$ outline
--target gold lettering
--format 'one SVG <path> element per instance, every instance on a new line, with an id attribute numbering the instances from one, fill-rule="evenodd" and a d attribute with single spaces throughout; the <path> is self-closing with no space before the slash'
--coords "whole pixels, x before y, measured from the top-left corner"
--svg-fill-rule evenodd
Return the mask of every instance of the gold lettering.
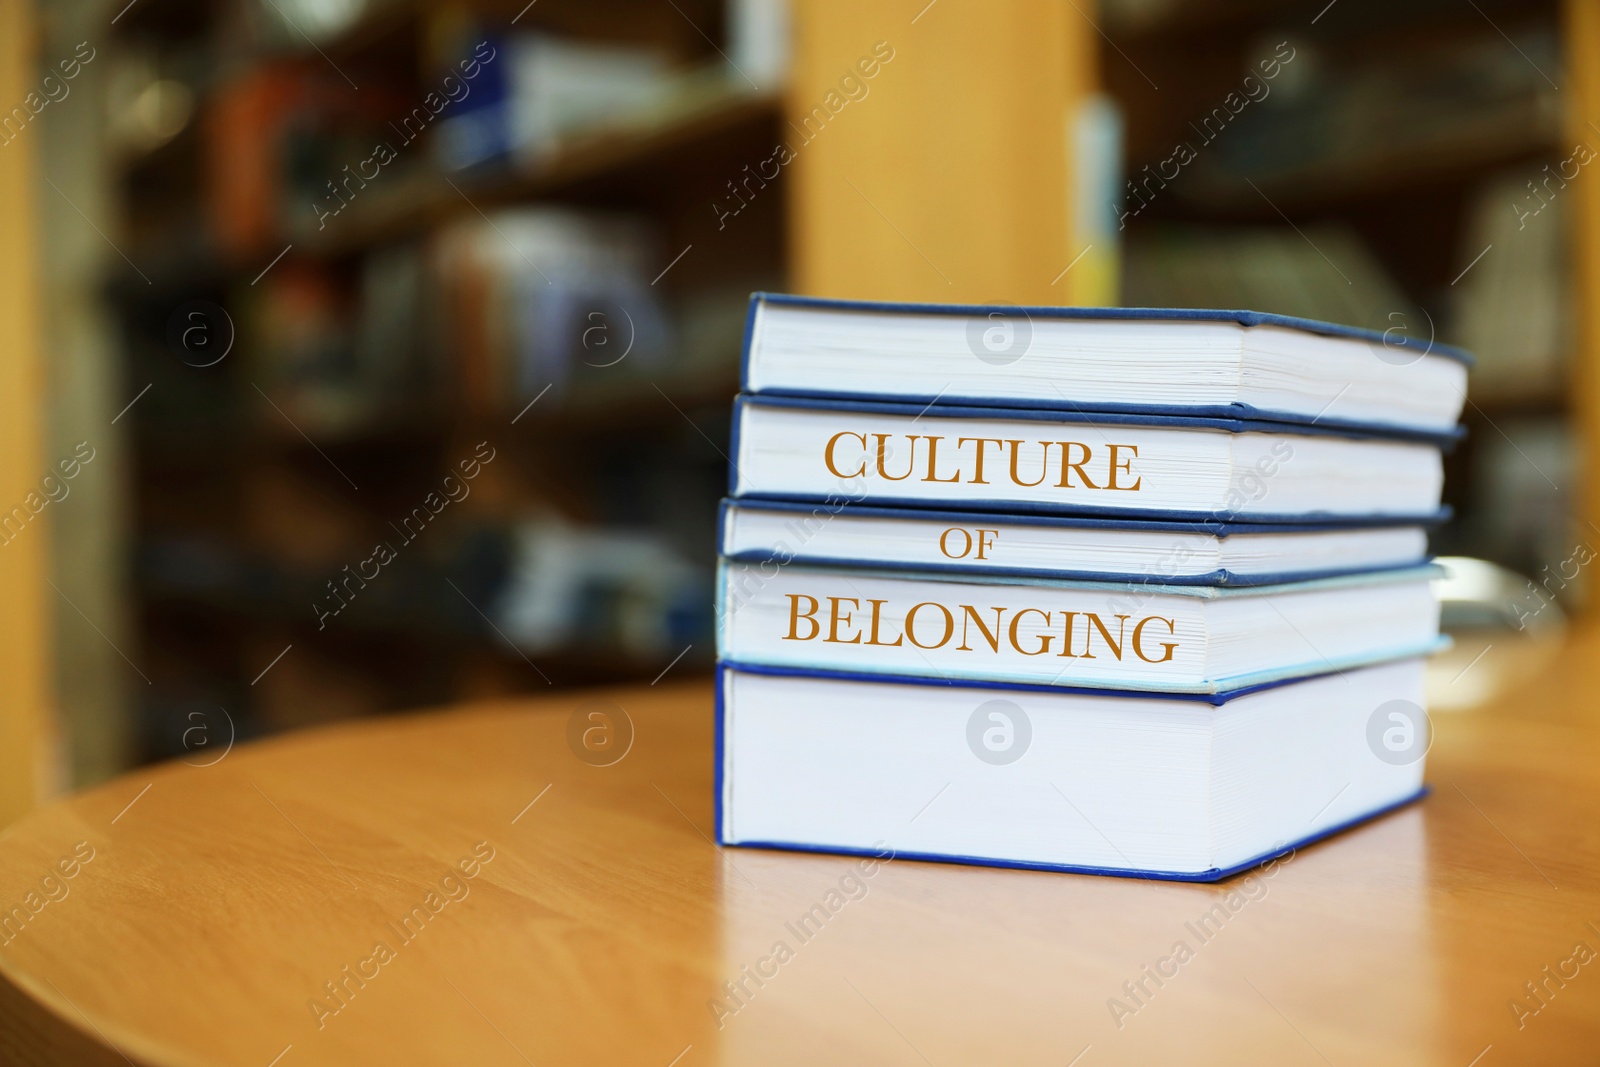
<path id="1" fill-rule="evenodd" d="M 834 461 L 834 450 L 841 437 L 853 437 L 859 440 L 864 451 L 867 445 L 866 435 L 845 431 L 835 434 L 828 442 L 825 449 L 825 464 L 829 471 L 835 476 L 842 479 L 848 479 L 863 476 L 866 472 L 866 461 L 864 456 L 860 467 L 857 472 L 847 475 L 836 468 Z"/>
<path id="2" fill-rule="evenodd" d="M 1058 658 L 1076 658 L 1076 654 L 1071 651 L 1075 618 L 1078 612 L 1063 612 L 1064 624 L 1064 632 L 1063 651 L 1058 654 Z"/>
<path id="3" fill-rule="evenodd" d="M 963 613 L 962 632 L 962 641 L 957 650 L 972 651 L 967 645 L 967 623 L 968 619 L 976 623 L 985 640 L 994 652 L 998 653 L 1002 626 L 1002 619 L 1005 609 L 1001 607 L 991 607 L 996 613 L 996 630 L 991 633 L 972 605 L 961 605 Z"/>
<path id="4" fill-rule="evenodd" d="M 1050 623 L 1050 613 L 1031 608 L 1025 608 L 1016 613 L 1009 624 L 1008 633 L 1010 643 L 1015 650 L 1024 655 L 1033 656 L 1047 653 L 1053 640 L 1053 634 L 1040 634 L 1040 646 L 1035 650 L 1030 652 L 1020 648 L 1018 633 L 1018 627 L 1024 615 L 1031 613 L 1038 614 L 1043 618 L 1046 628 Z"/>
<path id="5" fill-rule="evenodd" d="M 972 440 L 977 443 L 974 477 L 970 480 L 970 484 L 989 484 L 984 477 L 983 471 L 984 465 L 984 444 L 989 443 L 995 443 L 998 447 L 1004 443 L 1000 439 L 958 438 L 958 446 Z"/>
<path id="6" fill-rule="evenodd" d="M 1113 639 L 1104 623 L 1096 613 L 1088 612 L 1084 614 L 1091 629 L 1086 633 L 1086 648 L 1083 658 L 1094 658 L 1090 651 L 1092 644 L 1092 630 L 1098 629 L 1104 641 L 1115 657 L 1120 661 L 1122 657 L 1125 625 L 1129 618 L 1125 613 L 1113 616 L 1120 620 L 1118 637 Z"/>
<path id="7" fill-rule="evenodd" d="M 943 532 L 939 540 L 939 546 L 942 553 L 948 558 L 965 558 L 972 549 L 972 535 L 960 527 L 952 527 Z M 952 553 L 947 546 L 947 540 L 950 534 L 957 532 L 962 533 L 965 539 L 964 550 L 960 554 Z"/>
<path id="8" fill-rule="evenodd" d="M 1143 652 L 1141 639 L 1143 628 L 1152 621 L 1166 622 L 1168 629 L 1169 635 L 1175 635 L 1175 619 L 1152 616 L 1143 619 L 1136 626 L 1132 635 L 1132 640 L 1134 649 L 1139 658 L 1151 663 L 1169 662 L 1173 659 L 1176 642 L 1162 642 L 1161 647 L 1165 650 L 1163 656 L 1158 659 L 1152 659 Z"/>
<path id="9" fill-rule="evenodd" d="M 910 435 L 907 439 L 911 454 L 908 458 L 908 464 L 906 473 L 897 477 L 889 475 L 885 467 L 887 438 L 892 435 L 886 434 L 873 434 L 877 441 L 877 454 L 876 465 L 877 473 L 886 480 L 893 481 L 904 480 L 911 476 L 914 459 L 914 443 L 920 435 Z"/>
<path id="10" fill-rule="evenodd" d="M 1010 478 L 1014 484 L 1024 487 L 1033 487 L 1041 484 L 1047 476 L 1049 442 L 1041 442 L 1043 452 L 1040 477 L 1033 482 L 1023 482 L 1020 478 L 1018 466 L 1022 441 L 1018 439 L 1009 439 L 1005 442 L 1011 446 L 1010 467 Z"/>
<path id="11" fill-rule="evenodd" d="M 960 472 L 959 468 L 950 478 L 941 479 L 936 476 L 936 459 L 937 445 L 943 438 L 939 436 L 929 436 L 924 439 L 929 443 L 927 475 L 924 481 L 933 482 L 954 483 L 960 481 Z"/>
<path id="12" fill-rule="evenodd" d="M 868 603 L 872 606 L 869 636 L 866 643 L 870 645 L 881 645 L 885 647 L 899 647 L 902 643 L 904 637 L 897 637 L 893 643 L 883 642 L 878 640 L 881 608 L 887 601 L 869 599 Z"/>
<path id="13" fill-rule="evenodd" d="M 1095 489 L 1101 488 L 1094 484 L 1084 471 L 1082 467 L 1092 459 L 1092 453 L 1089 445 L 1079 442 L 1054 442 L 1062 448 L 1061 479 L 1057 486 L 1061 488 L 1072 488 L 1070 477 L 1071 471 L 1076 471 L 1086 488 Z M 1075 464 L 1071 458 L 1071 450 L 1074 446 L 1082 449 L 1082 457 Z"/>
<path id="14" fill-rule="evenodd" d="M 1055 613 L 1030 607 L 1017 610 L 1006 622 L 1007 607 L 991 605 L 984 609 L 970 604 L 947 606 L 933 600 L 916 604 L 905 614 L 899 635 L 888 641 L 883 638 L 883 616 L 888 599 L 865 599 L 871 610 L 864 628 L 854 622 L 864 600 L 851 597 L 828 596 L 828 619 L 824 643 L 901 647 L 908 636 L 915 647 L 923 649 L 944 648 L 955 635 L 956 613 L 961 613 L 961 633 L 957 651 L 978 651 L 983 643 L 997 655 L 1005 642 L 1019 654 L 1032 657 L 1050 654 L 1057 636 L 1049 631 L 1056 613 L 1062 618 L 1062 646 L 1056 657 L 1094 659 L 1095 634 L 1114 658 L 1121 662 L 1129 646 L 1141 662 L 1155 664 L 1172 662 L 1181 643 L 1176 638 L 1176 619 L 1151 615 L 1138 620 L 1128 636 L 1129 614 L 1116 614 L 1117 630 L 1114 635 L 1104 617 L 1094 612 L 1062 611 Z M 823 636 L 819 598 L 801 593 L 789 593 L 789 625 L 784 640 L 807 641 Z M 927 608 L 943 617 L 943 632 L 933 641 L 924 641 L 916 632 L 916 618 Z M 1085 642 L 1082 652 L 1073 651 L 1076 620 L 1081 613 L 1086 619 Z M 1031 614 L 1043 620 L 1036 633 L 1024 635 L 1025 618 Z M 1161 651 L 1157 656 L 1147 647 L 1145 632 L 1153 623 L 1157 629 L 1148 642 Z M 981 639 L 980 646 L 969 645 L 970 625 L 975 624 Z M 1023 648 L 1023 640 L 1030 636 L 1036 640 L 1035 648 Z M 987 610 L 995 613 L 992 628 L 982 613 Z M 1160 640 L 1160 630 L 1164 625 L 1166 640 Z"/>
<path id="15" fill-rule="evenodd" d="M 913 606 L 907 614 L 905 622 L 905 633 L 917 647 L 925 649 L 939 648 L 946 644 L 953 634 L 954 626 L 954 620 L 951 612 L 942 605 L 935 602 L 924 602 Z M 918 640 L 914 632 L 914 620 L 918 611 L 925 607 L 933 607 L 943 614 L 945 626 L 944 633 L 940 640 L 933 644 L 924 644 Z"/>
<path id="16" fill-rule="evenodd" d="M 1138 491 L 1142 482 L 1142 477 L 1136 479 L 1132 485 L 1117 485 L 1117 477 L 1120 470 L 1131 474 L 1131 459 L 1125 459 L 1119 464 L 1117 453 L 1119 449 L 1127 449 L 1135 458 L 1139 452 L 1137 446 L 1112 444 L 1109 447 L 1109 481 L 1106 488 L 1112 490 Z"/>
<path id="17" fill-rule="evenodd" d="M 815 638 L 820 630 L 820 625 L 814 617 L 820 605 L 816 598 L 803 594 L 785 594 L 791 600 L 790 623 L 790 632 L 783 640 L 796 640 L 807 641 Z M 803 619 L 810 623 L 810 632 L 804 637 L 798 636 L 798 624 Z M 799 609 L 801 598 L 810 602 L 809 610 L 803 613 Z"/>
<path id="18" fill-rule="evenodd" d="M 848 611 L 841 616 L 839 609 L 841 603 L 848 602 L 858 609 L 859 601 L 854 598 L 844 598 L 830 596 L 830 618 L 828 635 L 824 643 L 842 643 L 857 644 L 861 642 L 861 635 L 857 632 L 853 638 L 847 640 L 839 638 L 838 629 L 841 622 L 846 626 L 851 625 L 852 613 Z"/>
<path id="19" fill-rule="evenodd" d="M 998 530 L 979 528 L 977 541 L 978 545 L 977 559 L 986 559 L 985 551 L 993 546 L 998 536 Z M 985 534 L 991 535 L 987 540 Z"/>

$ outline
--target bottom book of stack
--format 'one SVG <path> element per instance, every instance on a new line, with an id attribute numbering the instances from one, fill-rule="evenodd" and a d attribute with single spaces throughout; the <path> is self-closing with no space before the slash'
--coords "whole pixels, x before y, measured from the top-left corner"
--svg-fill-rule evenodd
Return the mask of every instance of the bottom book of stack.
<path id="1" fill-rule="evenodd" d="M 1194 881 L 1216 881 L 1422 796 L 1423 757 L 1429 744 L 1420 658 L 1202 696 L 899 679 L 724 664 L 718 677 L 716 802 L 718 837 L 723 844 L 906 858 Z"/>

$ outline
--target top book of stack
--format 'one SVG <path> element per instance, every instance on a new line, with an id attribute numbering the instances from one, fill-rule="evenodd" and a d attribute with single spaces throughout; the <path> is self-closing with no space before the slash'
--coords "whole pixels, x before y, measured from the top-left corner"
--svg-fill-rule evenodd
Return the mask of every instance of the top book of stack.
<path id="1" fill-rule="evenodd" d="M 761 293 L 751 296 L 741 383 L 746 394 L 964 406 L 1261 420 L 1446 442 L 1457 436 L 1471 355 L 1396 328 L 1381 332 L 1255 312 L 1223 310 L 930 305 L 841 301 Z"/>

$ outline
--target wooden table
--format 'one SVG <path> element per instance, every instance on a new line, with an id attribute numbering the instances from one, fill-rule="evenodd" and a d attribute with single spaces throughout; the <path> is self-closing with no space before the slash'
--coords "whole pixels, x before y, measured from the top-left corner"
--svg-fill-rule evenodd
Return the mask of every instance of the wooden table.
<path id="1" fill-rule="evenodd" d="M 1576 637 L 1542 676 L 1495 705 L 1439 717 L 1425 803 L 1303 851 L 1273 873 L 1214 887 L 887 861 L 864 874 L 848 859 L 715 848 L 711 843 L 711 703 L 705 682 L 576 694 L 312 731 L 129 776 L 32 815 L 0 838 L 0 908 L 23 907 L 0 937 L 0 1063 L 300 1066 L 319 1064 L 612 1064 L 691 1067 L 710 1063 L 1064 1064 L 1550 1064 L 1600 1061 L 1600 715 L 1600 630 Z M 567 743 L 572 710 L 596 698 L 620 704 L 636 728 L 631 750 L 609 767 L 582 762 Z M 843 885 L 851 890 L 818 935 L 802 941 L 788 924 Z M 1201 943 L 1188 925 L 1233 891 L 1245 900 L 1220 931 Z M 1194 955 L 1158 987 L 1144 972 L 1182 940 Z"/>

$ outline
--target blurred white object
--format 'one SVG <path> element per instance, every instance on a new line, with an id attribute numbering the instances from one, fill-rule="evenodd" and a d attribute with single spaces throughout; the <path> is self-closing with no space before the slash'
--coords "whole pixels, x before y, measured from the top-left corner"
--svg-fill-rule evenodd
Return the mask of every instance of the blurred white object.
<path id="1" fill-rule="evenodd" d="M 1116 206 L 1122 198 L 1122 161 L 1124 153 L 1125 123 L 1120 109 L 1109 95 L 1097 94 L 1083 99 L 1070 123 L 1075 167 L 1073 202 L 1075 236 L 1085 244 L 1075 271 L 1064 272 L 1070 295 L 1069 303 L 1087 305 L 1114 305 L 1120 303 L 1120 252 L 1122 224 Z"/>
<path id="2" fill-rule="evenodd" d="M 663 86 L 665 64 L 659 55 L 649 50 L 619 46 L 600 46 L 529 34 L 512 42 L 512 67 L 511 125 L 513 152 L 520 163 L 533 162 L 556 146 L 565 136 L 647 108 Z"/>
<path id="3" fill-rule="evenodd" d="M 297 44 L 303 39 L 312 42 L 326 42 L 342 33 L 355 24 L 366 11 L 366 0 L 267 0 L 263 14 L 275 18 L 281 27 L 281 37 Z"/>
<path id="4" fill-rule="evenodd" d="M 184 82 L 164 76 L 154 50 L 131 45 L 114 55 L 107 85 L 109 135 L 119 148 L 137 155 L 151 152 L 173 138 L 189 124 L 195 112 L 194 93 Z"/>
<path id="5" fill-rule="evenodd" d="M 440 123 L 437 146 L 440 160 L 447 169 L 462 169 L 508 155 L 518 165 L 531 166 L 559 147 L 570 136 L 646 114 L 666 90 L 669 76 L 664 58 L 654 50 L 618 45 L 598 45 L 531 33 L 496 40 L 482 62 L 488 76 L 477 86 L 477 97 Z"/>
<path id="6" fill-rule="evenodd" d="M 1563 644 L 1567 618 L 1551 591 L 1510 570 L 1483 560 L 1461 557 L 1441 557 L 1436 560 L 1447 572 L 1433 584 L 1441 605 L 1441 629 L 1452 634 L 1455 646 L 1429 660 L 1427 674 L 1428 708 L 1435 713 L 1497 707 L 1496 698 L 1538 675 Z"/>
<path id="7" fill-rule="evenodd" d="M 1498 628 L 1532 632 L 1559 630 L 1565 628 L 1566 616 L 1550 590 L 1542 588 L 1520 574 L 1485 560 L 1463 557 L 1440 557 L 1435 560 L 1447 573 L 1432 584 L 1441 603 L 1441 629 L 1448 631 L 1484 628 Z"/>
<path id="8" fill-rule="evenodd" d="M 790 63 L 790 17 L 788 0 L 728 0 L 726 11 L 729 41 L 728 58 L 736 81 L 750 80 L 760 91 L 773 92 L 781 90 L 787 77 Z"/>
<path id="9" fill-rule="evenodd" d="M 517 530 L 511 574 L 496 611 L 501 628 L 512 642 L 533 652 L 582 644 L 609 646 L 639 657 L 658 656 L 673 645 L 672 617 L 686 601 L 705 598 L 705 575 L 653 535 L 641 532 L 577 526 L 556 519 L 530 521 Z"/>
<path id="10" fill-rule="evenodd" d="M 490 219 L 469 218 L 440 234 L 438 276 L 448 291 L 466 287 L 465 302 L 487 318 L 479 323 L 458 322 L 450 326 L 458 341 L 481 334 L 488 349 L 482 356 L 493 394 L 514 396 L 513 409 L 535 398 L 553 384 L 558 397 L 580 362 L 601 371 L 627 363 L 610 375 L 620 383 L 623 373 L 659 362 L 670 352 L 673 338 L 658 291 L 651 288 L 646 265 L 656 247 L 649 229 L 630 218 L 551 208 L 530 208 L 499 211 Z"/>

